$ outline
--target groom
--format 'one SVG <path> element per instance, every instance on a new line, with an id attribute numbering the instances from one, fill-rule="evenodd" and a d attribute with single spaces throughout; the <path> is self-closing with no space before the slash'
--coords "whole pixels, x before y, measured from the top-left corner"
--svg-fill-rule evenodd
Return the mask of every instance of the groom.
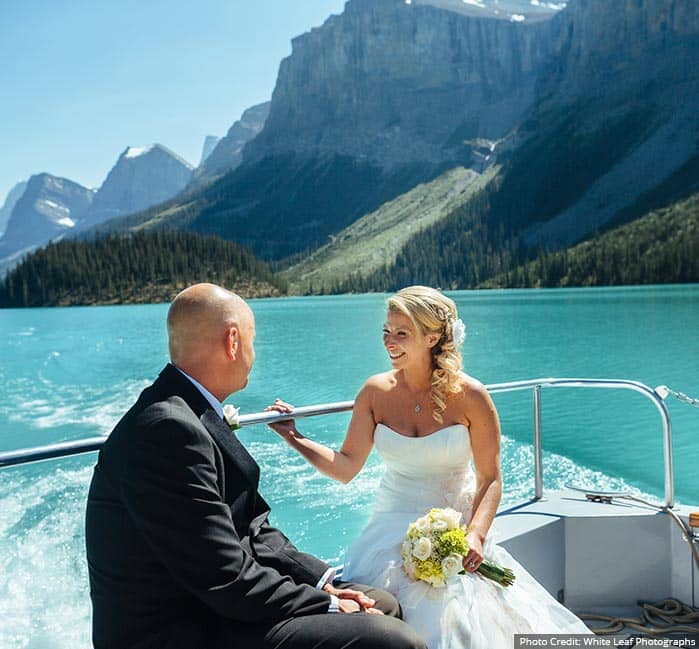
<path id="1" fill-rule="evenodd" d="M 332 583 L 333 571 L 323 561 L 302 552 L 268 522 L 269 507 L 257 491 L 260 468 L 223 421 L 221 401 L 245 386 L 254 361 L 255 326 L 252 311 L 240 297 L 212 284 L 197 284 L 181 292 L 170 306 L 167 319 L 170 362 L 116 426 L 101 450 L 89 491 L 86 516 L 86 541 L 93 614 L 93 641 L 96 649 L 343 648 L 424 649 L 424 643 L 398 618 L 398 603 L 387 593 L 364 586 Z"/>

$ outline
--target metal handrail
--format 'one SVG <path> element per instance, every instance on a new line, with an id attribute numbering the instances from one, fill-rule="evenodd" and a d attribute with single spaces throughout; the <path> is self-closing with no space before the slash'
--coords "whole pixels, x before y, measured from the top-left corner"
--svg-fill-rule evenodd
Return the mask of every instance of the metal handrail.
<path id="1" fill-rule="evenodd" d="M 661 396 L 648 386 L 637 381 L 613 379 L 554 378 L 535 379 L 485 385 L 490 394 L 533 389 L 533 409 L 535 468 L 535 498 L 540 499 L 543 495 L 543 474 L 541 410 L 541 389 L 552 387 L 567 387 L 627 389 L 643 394 L 653 402 L 661 415 L 663 440 L 665 505 L 670 508 L 674 507 L 674 477 L 672 451 L 672 429 L 668 410 Z M 102 436 L 0 453 L 0 468 L 73 455 L 99 450 L 107 436 Z M 296 418 L 301 418 L 348 411 L 355 405 L 353 401 L 339 402 L 294 408 L 293 413 L 262 412 L 239 416 L 240 427 L 258 424 L 266 424 Z"/>
<path id="2" fill-rule="evenodd" d="M 530 388 L 534 390 L 535 468 L 535 498 L 539 499 L 543 496 L 542 479 L 541 411 L 541 405 L 539 389 L 551 387 L 569 387 L 623 389 L 627 389 L 638 392 L 651 400 L 660 412 L 662 424 L 664 467 L 664 496 L 665 506 L 669 508 L 674 507 L 674 475 L 672 449 L 672 428 L 669 413 L 663 399 L 655 390 L 644 384 L 636 381 L 617 379 L 552 378 L 545 378 L 488 385 L 487 389 L 492 393 L 516 391 Z"/>

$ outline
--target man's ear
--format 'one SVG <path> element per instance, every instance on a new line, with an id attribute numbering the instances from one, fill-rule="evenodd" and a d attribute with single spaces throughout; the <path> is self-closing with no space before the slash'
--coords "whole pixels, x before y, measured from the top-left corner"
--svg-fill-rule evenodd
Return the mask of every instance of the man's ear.
<path id="1" fill-rule="evenodd" d="M 227 355 L 233 360 L 237 358 L 240 342 L 240 334 L 237 326 L 230 326 L 227 332 L 226 351 Z"/>

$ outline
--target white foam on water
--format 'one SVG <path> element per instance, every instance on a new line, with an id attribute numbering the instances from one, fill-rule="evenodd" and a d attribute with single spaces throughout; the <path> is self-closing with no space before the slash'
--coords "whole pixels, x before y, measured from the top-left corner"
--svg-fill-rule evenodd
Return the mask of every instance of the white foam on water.
<path id="1" fill-rule="evenodd" d="M 554 453 L 544 452 L 543 461 L 544 490 L 553 491 L 563 489 L 567 484 L 606 491 L 630 491 L 641 497 L 654 501 L 658 500 L 657 496 L 642 492 L 622 478 L 614 477 L 580 465 L 568 458 Z M 512 504 L 534 497 L 534 448 L 503 435 L 502 440 L 502 471 L 504 483 L 502 505 Z"/>
<path id="2" fill-rule="evenodd" d="M 6 385 L 7 418 L 14 423 L 23 423 L 31 429 L 47 430 L 62 426 L 72 427 L 79 426 L 86 428 L 90 435 L 107 434 L 114 426 L 124 413 L 127 406 L 134 401 L 141 390 L 148 385 L 148 381 L 126 381 L 115 387 L 103 388 L 72 384 L 57 385 L 40 373 L 40 384 L 25 378 L 16 380 L 10 385 Z"/>
<path id="3" fill-rule="evenodd" d="M 0 474 L 0 555 L 3 559 L 0 574 L 0 646 L 4 649 L 81 649 L 90 647 L 90 611 L 87 593 L 87 573 L 84 556 L 83 516 L 87 486 L 92 468 L 65 471 L 53 465 L 37 479 L 16 469 L 8 470 Z"/>

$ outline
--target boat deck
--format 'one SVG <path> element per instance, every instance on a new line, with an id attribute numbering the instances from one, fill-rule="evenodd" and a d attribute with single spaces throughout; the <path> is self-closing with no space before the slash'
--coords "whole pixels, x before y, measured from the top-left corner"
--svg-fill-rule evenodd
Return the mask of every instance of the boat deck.
<path id="1" fill-rule="evenodd" d="M 699 572 L 693 562 L 690 548 L 671 516 L 652 507 L 625 499 L 615 499 L 610 503 L 589 502 L 583 493 L 573 490 L 545 493 L 544 499 L 529 501 L 505 508 L 499 512 L 495 525 L 498 541 L 555 597 L 576 613 L 596 613 L 639 617 L 638 602 L 658 602 L 670 596 L 694 607 L 699 603 Z M 691 510 L 678 505 L 672 510 L 686 521 Z"/>

